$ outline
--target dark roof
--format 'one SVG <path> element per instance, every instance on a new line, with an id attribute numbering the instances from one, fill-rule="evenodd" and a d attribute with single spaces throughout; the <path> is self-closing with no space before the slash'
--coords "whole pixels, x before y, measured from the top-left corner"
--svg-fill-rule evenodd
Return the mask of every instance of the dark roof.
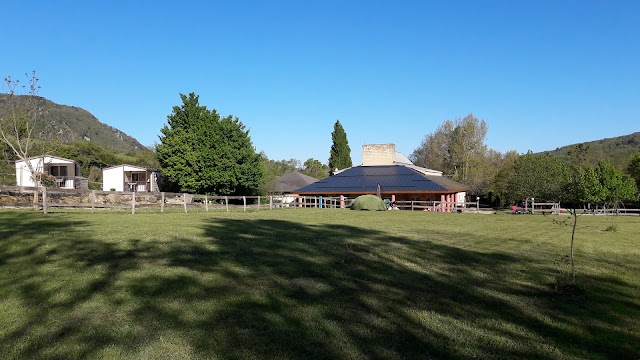
<path id="1" fill-rule="evenodd" d="M 318 179 L 312 177 L 298 172 L 292 172 L 275 179 L 269 184 L 269 189 L 271 192 L 282 193 L 290 193 L 295 190 L 318 181 Z"/>
<path id="2" fill-rule="evenodd" d="M 444 176 L 426 175 L 404 165 L 390 165 L 386 166 L 359 166 L 351 168 L 332 176 L 301 188 L 294 192 L 298 194 L 352 194 L 375 193 L 379 184 L 384 193 L 450 193 L 466 191 L 467 187 Z"/>

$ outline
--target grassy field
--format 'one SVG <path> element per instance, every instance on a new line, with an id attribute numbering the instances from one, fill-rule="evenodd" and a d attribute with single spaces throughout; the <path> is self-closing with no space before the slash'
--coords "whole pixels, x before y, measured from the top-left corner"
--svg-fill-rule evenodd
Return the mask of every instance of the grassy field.
<path id="1" fill-rule="evenodd" d="M 564 257 L 568 253 L 571 228 L 559 216 L 448 214 L 416 212 L 357 212 L 345 210 L 298 209 L 244 213 L 138 213 L 57 213 L 46 215 L 29 211 L 0 211 L 0 352 L 2 358 L 54 359 L 88 358 L 177 359 L 202 358 L 245 359 L 382 358 L 386 359 L 423 358 L 640 359 L 640 217 L 616 217 L 617 231 L 607 231 L 611 218 L 581 216 L 576 251 L 580 292 L 560 292 L 555 284 L 570 270 Z"/>

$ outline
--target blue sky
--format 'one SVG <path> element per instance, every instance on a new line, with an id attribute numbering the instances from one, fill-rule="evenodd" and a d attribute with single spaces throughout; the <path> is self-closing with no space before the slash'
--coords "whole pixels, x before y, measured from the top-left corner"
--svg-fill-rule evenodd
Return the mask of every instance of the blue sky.
<path id="1" fill-rule="evenodd" d="M 126 132 L 146 145 L 154 144 L 172 106 L 180 104 L 179 93 L 196 92 L 202 103 L 224 115 L 237 115 L 248 128 L 255 147 L 273 159 L 328 159 L 334 121 L 339 118 L 347 133 L 354 163 L 360 163 L 362 143 L 392 143 L 407 156 L 442 122 L 472 113 L 488 123 L 487 145 L 499 151 L 542 151 L 573 143 L 640 132 L 640 1 L 317 1 L 189 1 L 10 1 L 2 4 L 0 75 L 16 77 L 35 69 L 41 80 L 41 95 L 56 102 L 86 108 L 101 121 Z"/>

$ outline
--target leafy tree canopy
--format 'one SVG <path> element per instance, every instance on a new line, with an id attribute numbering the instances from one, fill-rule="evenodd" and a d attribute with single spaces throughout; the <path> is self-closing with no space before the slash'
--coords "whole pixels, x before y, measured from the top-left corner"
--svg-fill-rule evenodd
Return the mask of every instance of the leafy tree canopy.
<path id="1" fill-rule="evenodd" d="M 304 162 L 302 171 L 301 172 L 307 175 L 317 179 L 322 179 L 326 178 L 329 174 L 329 168 L 327 165 L 323 164 L 318 160 L 310 158 Z"/>
<path id="2" fill-rule="evenodd" d="M 629 175 L 624 173 L 610 162 L 603 162 L 596 165 L 595 172 L 602 190 L 601 197 L 606 204 L 615 206 L 622 202 L 636 200 L 637 186 L 633 178 Z"/>
<path id="3" fill-rule="evenodd" d="M 566 164 L 556 157 L 546 154 L 538 155 L 530 152 L 520 156 L 510 165 L 503 168 L 496 178 L 495 184 L 501 195 L 507 203 L 513 203 L 518 200 L 533 197 L 540 200 L 557 201 L 560 197 L 566 174 L 567 168 Z"/>
<path id="4" fill-rule="evenodd" d="M 447 120 L 438 127 L 435 132 L 426 135 L 417 149 L 410 155 L 410 159 L 417 165 L 438 170 L 458 181 L 467 184 L 478 181 L 474 176 L 478 176 L 478 171 L 487 156 L 488 149 L 484 143 L 487 132 L 486 121 L 477 119 L 472 113 L 465 117 L 454 120 Z"/>
<path id="5" fill-rule="evenodd" d="M 180 94 L 182 105 L 174 106 L 172 112 L 167 118 L 168 122 L 161 130 L 160 142 L 156 147 L 156 153 L 167 189 L 174 191 L 205 194 L 226 195 L 251 195 L 257 193 L 264 181 L 264 173 L 260 155 L 256 153 L 249 136 L 249 132 L 236 116 L 221 117 L 215 109 L 211 110 L 199 104 L 199 97 L 192 92 L 188 95 Z"/>
<path id="6" fill-rule="evenodd" d="M 634 178 L 638 186 L 640 187 L 640 151 L 638 151 L 632 158 L 627 168 L 627 173 Z"/>

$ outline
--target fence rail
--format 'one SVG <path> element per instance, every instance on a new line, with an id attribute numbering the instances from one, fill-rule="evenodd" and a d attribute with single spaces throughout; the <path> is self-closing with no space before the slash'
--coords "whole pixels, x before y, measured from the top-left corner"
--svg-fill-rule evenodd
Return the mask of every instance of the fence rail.
<path id="1" fill-rule="evenodd" d="M 623 215 L 636 216 L 640 216 L 640 209 L 617 208 L 598 208 L 593 210 L 593 214 L 596 215 Z"/>
<path id="2" fill-rule="evenodd" d="M 535 214 L 536 212 L 541 213 L 550 213 L 556 215 L 560 215 L 561 211 L 560 203 L 540 203 L 532 202 L 531 205 L 530 210 L 532 214 Z"/>
<path id="3" fill-rule="evenodd" d="M 22 187 L 12 186 L 0 186 L 0 207 L 33 207 L 48 212 L 49 210 L 65 208 L 72 209 L 89 209 L 93 212 L 104 209 L 120 210 L 129 211 L 133 214 L 140 210 L 171 211 L 187 212 L 192 211 L 251 211 L 274 210 L 288 208 L 298 209 L 311 208 L 332 209 L 347 208 L 353 199 L 344 196 L 334 197 L 312 196 L 275 195 L 267 196 L 218 196 L 163 192 L 124 192 L 74 189 Z M 393 209 L 419 211 L 450 212 L 477 212 L 481 210 L 478 202 L 407 201 L 397 201 L 392 204 Z M 37 198 L 34 203 L 34 192 L 37 192 Z"/>
<path id="4" fill-rule="evenodd" d="M 479 202 L 457 202 L 435 201 L 395 201 L 392 206 L 401 210 L 421 211 L 444 212 L 456 212 L 460 213 L 469 212 L 480 212 Z"/>
<path id="5" fill-rule="evenodd" d="M 59 208 L 80 209 L 89 209 L 93 212 L 100 209 L 129 210 L 133 213 L 142 209 L 148 210 L 153 209 L 163 212 L 167 210 L 177 210 L 187 212 L 191 210 L 216 211 L 250 211 L 271 210 L 285 208 L 344 208 L 348 206 L 350 199 L 345 197 L 320 197 L 278 195 L 266 196 L 218 196 L 163 192 L 128 192 L 51 188 L 44 188 L 9 186 L 0 186 L 0 207 L 37 207 L 45 212 L 51 209 Z M 38 194 L 34 206 L 34 193 Z"/>

